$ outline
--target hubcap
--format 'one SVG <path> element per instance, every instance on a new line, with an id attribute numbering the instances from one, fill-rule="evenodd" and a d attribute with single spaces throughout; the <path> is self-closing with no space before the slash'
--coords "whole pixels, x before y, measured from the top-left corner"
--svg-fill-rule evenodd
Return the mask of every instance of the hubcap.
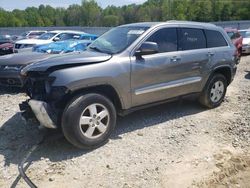
<path id="1" fill-rule="evenodd" d="M 224 88 L 224 83 L 222 81 L 219 81 L 215 82 L 212 88 L 210 93 L 210 97 L 211 101 L 215 103 L 221 100 L 222 97 L 224 93 L 225 87 Z"/>
<path id="2" fill-rule="evenodd" d="M 82 134 L 88 138 L 93 139 L 100 137 L 101 135 L 105 133 L 108 127 L 110 119 L 110 115 L 106 107 L 101 104 L 97 103 L 96 103 L 88 106 L 84 109 L 81 115 L 79 123 L 80 129 L 82 133 Z"/>

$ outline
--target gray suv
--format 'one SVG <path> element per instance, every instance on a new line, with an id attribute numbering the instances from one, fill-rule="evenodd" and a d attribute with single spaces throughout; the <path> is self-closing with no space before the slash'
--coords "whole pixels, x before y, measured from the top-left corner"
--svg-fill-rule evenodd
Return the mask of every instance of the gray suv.
<path id="1" fill-rule="evenodd" d="M 209 108 L 218 107 L 222 102 L 228 86 L 233 79 L 236 72 L 236 49 L 223 29 L 211 24 L 193 22 L 169 21 L 162 23 L 138 23 L 125 25 L 114 28 L 104 34 L 91 44 L 84 52 L 52 58 L 29 65 L 20 72 L 27 81 L 27 93 L 31 99 L 19 105 L 25 117 L 33 113 L 42 126 L 49 128 L 60 128 L 68 141 L 80 148 L 91 148 L 99 146 L 107 140 L 115 127 L 117 114 L 124 115 L 132 111 L 192 94 L 197 94 L 201 104 Z"/>

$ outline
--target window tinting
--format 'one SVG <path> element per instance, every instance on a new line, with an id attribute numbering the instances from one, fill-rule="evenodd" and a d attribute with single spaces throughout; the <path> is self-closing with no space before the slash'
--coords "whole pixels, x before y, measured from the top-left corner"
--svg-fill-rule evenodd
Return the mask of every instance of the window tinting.
<path id="1" fill-rule="evenodd" d="M 157 31 L 151 36 L 149 37 L 147 41 L 152 42 L 154 42 L 158 44 L 159 50 L 160 53 L 167 52 L 177 51 L 177 32 L 176 28 L 165 28 Z"/>
<path id="2" fill-rule="evenodd" d="M 179 50 L 188 50 L 197 49 L 206 48 L 206 39 L 204 35 L 203 30 L 199 29 L 189 28 L 182 28 L 179 33 Z"/>
<path id="3" fill-rule="evenodd" d="M 228 46 L 228 45 L 222 34 L 220 32 L 212 30 L 205 30 L 207 41 L 207 47 L 210 48 L 217 47 Z"/>

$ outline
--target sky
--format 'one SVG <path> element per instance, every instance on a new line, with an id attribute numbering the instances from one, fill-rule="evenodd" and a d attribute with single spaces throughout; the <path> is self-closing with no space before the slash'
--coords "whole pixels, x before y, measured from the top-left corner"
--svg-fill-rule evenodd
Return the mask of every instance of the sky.
<path id="1" fill-rule="evenodd" d="M 41 4 L 47 5 L 51 5 L 53 7 L 67 7 L 72 4 L 81 4 L 81 1 L 83 0 L 0 0 L 0 7 L 4 8 L 5 10 L 22 9 L 22 10 L 30 6 L 34 6 L 37 7 Z M 96 0 L 99 5 L 103 8 L 107 7 L 109 5 L 121 6 L 123 5 L 135 3 L 138 4 L 145 2 L 147 0 Z"/>

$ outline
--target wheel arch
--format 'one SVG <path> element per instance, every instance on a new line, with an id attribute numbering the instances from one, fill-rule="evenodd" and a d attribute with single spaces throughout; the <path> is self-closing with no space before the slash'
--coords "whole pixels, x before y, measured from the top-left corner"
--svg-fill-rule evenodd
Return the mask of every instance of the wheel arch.
<path id="1" fill-rule="evenodd" d="M 102 84 L 98 85 L 90 86 L 82 88 L 76 90 L 72 90 L 65 96 L 63 100 L 65 103 L 65 105 L 73 98 L 79 95 L 82 95 L 90 93 L 96 93 L 104 96 L 108 98 L 113 103 L 115 107 L 118 112 L 122 110 L 124 107 L 124 103 L 121 96 L 118 92 L 112 85 L 108 84 Z"/>
<path id="2" fill-rule="evenodd" d="M 215 74 L 222 74 L 226 78 L 228 86 L 231 82 L 232 80 L 232 72 L 230 67 L 228 66 L 221 66 L 219 67 L 218 67 L 213 70 L 211 75 L 210 78 Z"/>

